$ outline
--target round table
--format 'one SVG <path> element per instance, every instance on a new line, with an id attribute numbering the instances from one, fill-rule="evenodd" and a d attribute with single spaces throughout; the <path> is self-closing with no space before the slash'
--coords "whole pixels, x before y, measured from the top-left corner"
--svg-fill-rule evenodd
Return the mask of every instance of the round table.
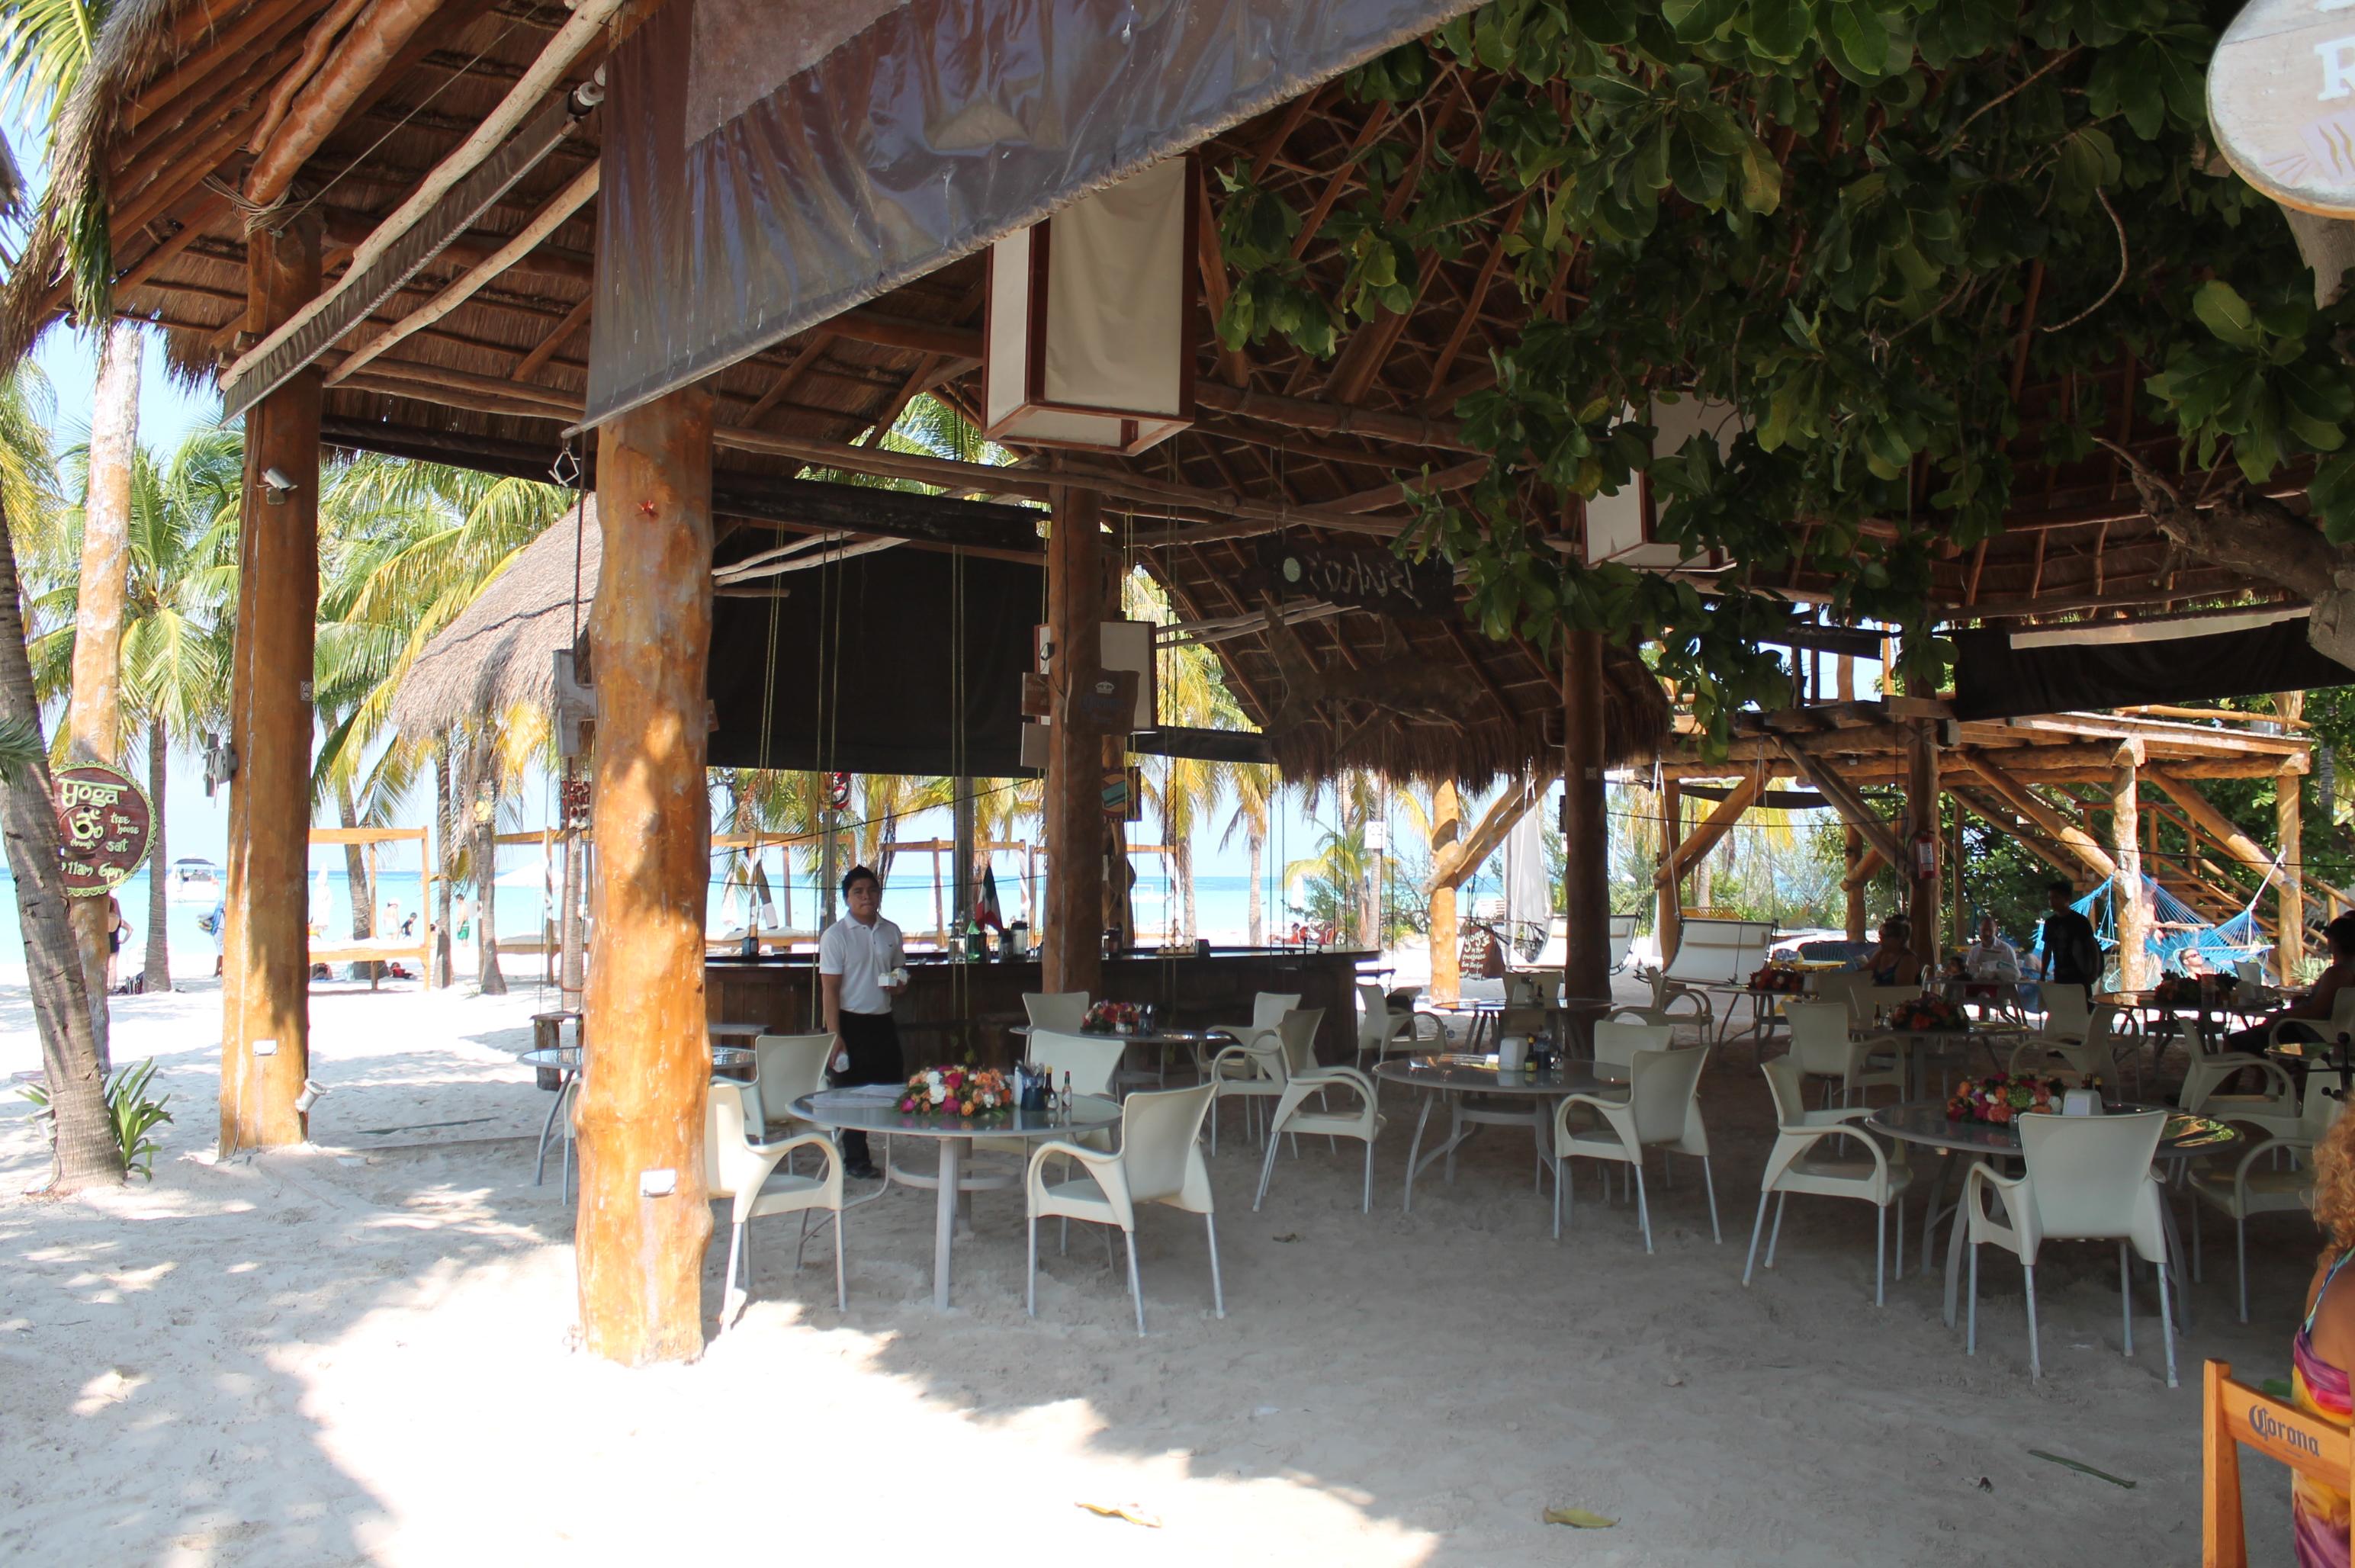
<path id="1" fill-rule="evenodd" d="M 893 1165 L 886 1152 L 886 1189 L 895 1179 L 910 1187 L 937 1189 L 933 1297 L 936 1308 L 949 1307 L 953 1253 L 960 1193 L 1008 1184 L 998 1177 L 977 1181 L 964 1175 L 962 1168 L 975 1137 L 1036 1140 L 1072 1136 L 1118 1123 L 1122 1113 L 1115 1101 L 1095 1096 L 1075 1096 L 1071 1113 L 1011 1110 L 965 1116 L 901 1113 L 896 1103 L 901 1086 L 882 1086 L 888 1096 L 870 1086 L 823 1091 L 794 1101 L 791 1115 L 819 1126 L 891 1138 L 931 1138 L 938 1147 L 938 1176 L 910 1174 Z"/>
<path id="2" fill-rule="evenodd" d="M 1895 1139 L 1959 1155 L 1973 1162 L 2020 1157 L 2018 1123 L 1995 1124 L 1949 1119 L 1943 1101 L 1922 1100 L 1884 1106 L 1864 1120 L 1872 1131 Z M 2154 1162 L 2178 1160 L 2212 1152 L 2240 1140 L 2239 1131 L 2213 1118 L 2187 1115 L 2158 1103 L 2126 1102 L 2111 1104 L 2111 1115 L 2162 1110 L 2170 1112 Z M 1942 1201 L 1955 1161 L 1943 1160 L 1930 1195 L 1923 1226 L 1922 1268 L 1929 1270 Z M 1945 1321 L 1951 1328 L 1955 1317 L 1958 1270 L 1967 1235 L 1961 1215 L 1950 1228 L 1945 1306 Z M 2169 1255 L 2179 1280 L 2189 1282 L 2171 1208 L 2162 1198 L 2161 1208 Z M 2185 1328 L 2191 1325 L 2187 1288 L 2174 1292 Z"/>
<path id="3" fill-rule="evenodd" d="M 1928 1086 L 1920 1058 L 1959 1046 L 1966 1053 L 1973 1041 L 1987 1045 L 1994 1071 L 2005 1071 L 2006 1063 L 1995 1061 L 1995 1048 L 1998 1042 L 2015 1046 L 2030 1034 L 2022 1025 L 1996 1025 L 1939 1029 L 1911 1030 L 1884 1028 L 1867 1028 L 1857 1032 L 1859 1039 L 1889 1048 L 1898 1058 L 1909 1095 L 1926 1095 Z"/>
<path id="4" fill-rule="evenodd" d="M 1609 1092 L 1614 1087 L 1599 1080 L 1588 1067 L 1574 1063 L 1540 1072 L 1501 1072 L 1492 1058 L 1456 1053 L 1379 1061 L 1374 1069 L 1377 1077 L 1423 1092 L 1410 1153 L 1401 1209 L 1411 1213 L 1412 1189 L 1417 1174 L 1433 1161 L 1446 1157 L 1448 1180 L 1454 1180 L 1454 1153 L 1483 1125 L 1530 1126 L 1535 1136 L 1541 1167 L 1551 1159 L 1550 1136 L 1554 1102 L 1569 1094 Z M 1451 1125 L 1449 1138 L 1425 1157 L 1419 1149 L 1433 1109 L 1443 1097 L 1450 1102 Z M 1508 1109 L 1465 1103 L 1467 1095 L 1524 1100 L 1528 1104 Z"/>
<path id="5" fill-rule="evenodd" d="M 554 1103 L 543 1124 L 536 1152 L 535 1186 L 544 1179 L 545 1150 L 559 1117 L 569 1104 L 587 1058 L 584 1046 L 561 1046 L 535 1049 L 519 1053 L 518 1061 L 527 1066 L 555 1071 L 559 1075 Z M 709 1049 L 714 1070 L 736 1071 L 754 1067 L 757 1056 L 748 1048 L 714 1044 Z M 570 1138 L 564 1146 L 561 1181 L 567 1199 L 570 1195 Z"/>
<path id="6" fill-rule="evenodd" d="M 1159 1070 L 1150 1077 L 1157 1083 L 1166 1083 L 1167 1050 L 1172 1047 L 1184 1047 L 1195 1053 L 1199 1070 L 1205 1062 L 1201 1051 L 1240 1043 L 1230 1030 L 1217 1029 L 1155 1029 L 1125 1034 L 1085 1029 L 1076 1031 L 1072 1037 L 1092 1040 L 1118 1040 L 1124 1044 L 1157 1048 Z M 1037 1026 L 1026 1023 L 1013 1026 L 1009 1032 L 1027 1040 Z M 1131 1074 L 1124 1070 L 1118 1077 L 1143 1081 L 1149 1075 L 1140 1072 Z"/>

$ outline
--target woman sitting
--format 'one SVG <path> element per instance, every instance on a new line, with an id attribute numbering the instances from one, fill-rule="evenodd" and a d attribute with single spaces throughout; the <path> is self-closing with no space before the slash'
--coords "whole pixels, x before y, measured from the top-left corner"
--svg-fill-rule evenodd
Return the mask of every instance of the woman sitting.
<path id="1" fill-rule="evenodd" d="M 1903 916 L 1891 916 L 1880 925 L 1878 944 L 1859 963 L 1858 967 L 1869 973 L 1875 987 L 1904 984 L 1907 977 L 1918 973 L 1918 962 L 1911 947 L 1910 922 Z"/>
<path id="2" fill-rule="evenodd" d="M 2334 918 L 2324 930 L 2332 960 L 2305 998 L 2246 1029 L 2226 1037 L 2222 1050 L 2260 1052 L 2275 1040 L 2322 1041 L 2321 1031 L 2300 1019 L 2324 1023 L 2332 1017 L 2340 990 L 2355 981 L 2355 912 Z M 2293 1025 L 2275 1034 L 2275 1026 L 2286 1023 Z"/>
<path id="3" fill-rule="evenodd" d="M 2307 1315 L 2293 1341 L 2293 1400 L 2299 1408 L 2342 1428 L 2355 1413 L 2348 1370 L 2355 1364 L 2355 1282 L 2339 1283 L 2347 1261 L 2355 1255 L 2355 1117 L 2340 1116 L 2315 1150 L 2313 1211 L 2328 1240 L 2309 1288 Z M 2349 1568 L 2350 1499 L 2341 1491 L 2297 1474 L 2291 1481 L 2295 1557 L 2300 1568 Z"/>

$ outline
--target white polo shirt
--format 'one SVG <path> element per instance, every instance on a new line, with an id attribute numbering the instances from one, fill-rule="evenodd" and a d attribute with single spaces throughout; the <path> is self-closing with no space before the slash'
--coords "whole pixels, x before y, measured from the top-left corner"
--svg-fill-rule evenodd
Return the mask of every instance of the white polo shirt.
<path id="1" fill-rule="evenodd" d="M 880 986 L 885 973 L 901 964 L 903 957 L 901 928 L 879 914 L 872 925 L 863 924 L 848 914 L 823 932 L 819 945 L 819 974 L 841 977 L 840 1008 L 847 1012 L 887 1015 L 891 1012 L 891 995 Z"/>

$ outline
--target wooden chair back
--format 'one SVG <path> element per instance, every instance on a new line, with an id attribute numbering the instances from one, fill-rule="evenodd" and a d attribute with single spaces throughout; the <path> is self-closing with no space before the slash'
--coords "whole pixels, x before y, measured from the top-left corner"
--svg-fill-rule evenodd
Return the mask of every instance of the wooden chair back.
<path id="1" fill-rule="evenodd" d="M 2355 1448 L 2348 1431 L 2231 1378 L 2229 1363 L 2209 1359 L 2203 1374 L 2203 1568 L 2247 1568 L 2239 1467 L 2239 1447 L 2246 1445 L 2324 1485 L 2355 1494 L 2355 1469 L 2350 1469 Z"/>

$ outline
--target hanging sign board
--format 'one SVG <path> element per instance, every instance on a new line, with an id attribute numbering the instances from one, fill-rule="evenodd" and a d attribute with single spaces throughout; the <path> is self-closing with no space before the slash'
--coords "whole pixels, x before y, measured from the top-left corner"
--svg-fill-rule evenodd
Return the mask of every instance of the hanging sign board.
<path id="1" fill-rule="evenodd" d="M 2355 217 L 2355 10 L 2339 0 L 2251 0 L 2224 31 L 2208 73 L 2208 109 L 2219 146 L 2236 171 L 2260 192 L 2290 207 L 2329 217 Z"/>
<path id="2" fill-rule="evenodd" d="M 1436 555 L 1419 562 L 1402 558 L 1384 548 L 1299 542 L 1279 534 L 1261 538 L 1257 586 L 1263 593 L 1283 600 L 1312 599 L 1401 616 L 1449 617 L 1456 613 L 1453 568 Z"/>
<path id="3" fill-rule="evenodd" d="M 835 810 L 845 810 L 849 805 L 852 792 L 851 776 L 847 772 L 832 772 L 826 775 L 826 797 L 828 807 Z"/>
<path id="4" fill-rule="evenodd" d="M 104 764 L 88 763 L 60 769 L 54 776 L 63 847 L 63 871 L 69 896 L 97 896 L 125 881 L 145 859 L 153 838 L 153 809 L 142 787 L 126 774 Z"/>

